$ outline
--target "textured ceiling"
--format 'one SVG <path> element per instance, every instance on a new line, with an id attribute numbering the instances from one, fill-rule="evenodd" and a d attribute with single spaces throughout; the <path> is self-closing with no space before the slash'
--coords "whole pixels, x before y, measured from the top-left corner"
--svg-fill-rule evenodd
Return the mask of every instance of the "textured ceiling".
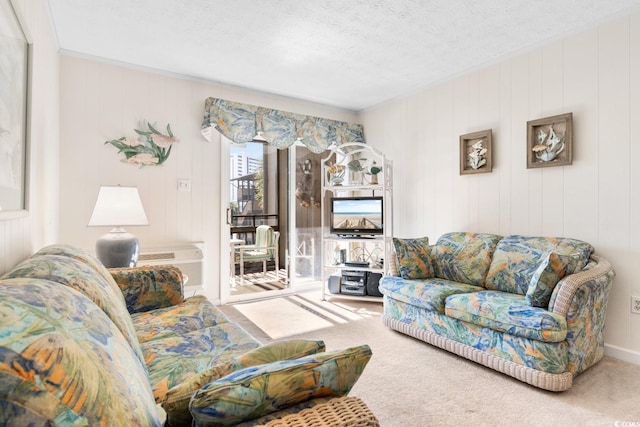
<path id="1" fill-rule="evenodd" d="M 640 0 L 238 0 L 48 0 L 55 29 L 61 50 L 188 76 L 311 101 L 352 110 L 361 110 L 511 55 L 522 52 L 640 9 Z"/>

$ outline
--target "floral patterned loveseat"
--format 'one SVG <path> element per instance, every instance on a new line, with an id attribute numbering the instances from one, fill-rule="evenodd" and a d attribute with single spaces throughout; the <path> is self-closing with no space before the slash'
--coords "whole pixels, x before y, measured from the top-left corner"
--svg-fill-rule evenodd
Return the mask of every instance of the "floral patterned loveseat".
<path id="1" fill-rule="evenodd" d="M 65 245 L 54 245 L 42 249 L 0 278 L 0 426 L 46 425 L 81 426 L 192 426 L 259 425 L 347 394 L 362 372 L 372 353 L 367 345 L 327 352 L 322 341 L 292 340 L 277 341 L 263 346 L 200 295 L 184 299 L 182 277 L 179 269 L 171 266 L 108 270 L 94 258 L 80 249 Z"/>
<path id="2" fill-rule="evenodd" d="M 383 295 L 383 322 L 387 326 L 543 389 L 560 392 L 571 387 L 573 378 L 601 359 L 604 353 L 603 336 L 607 303 L 614 272 L 608 261 L 593 254 L 594 249 L 590 244 L 571 238 L 530 237 L 517 235 L 507 236 L 455 232 L 442 235 L 435 245 L 429 245 L 428 238 L 414 239 L 394 239 L 397 273 L 382 278 L 379 289 Z"/>

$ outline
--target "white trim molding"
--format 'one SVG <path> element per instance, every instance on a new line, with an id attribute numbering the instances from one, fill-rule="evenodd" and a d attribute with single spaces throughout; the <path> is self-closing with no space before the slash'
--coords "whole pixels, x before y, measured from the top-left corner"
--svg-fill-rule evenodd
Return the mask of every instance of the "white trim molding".
<path id="1" fill-rule="evenodd" d="M 613 345 L 607 344 L 605 342 L 605 356 L 608 356 L 620 360 L 638 365 L 640 365 L 640 353 L 627 349 Z"/>

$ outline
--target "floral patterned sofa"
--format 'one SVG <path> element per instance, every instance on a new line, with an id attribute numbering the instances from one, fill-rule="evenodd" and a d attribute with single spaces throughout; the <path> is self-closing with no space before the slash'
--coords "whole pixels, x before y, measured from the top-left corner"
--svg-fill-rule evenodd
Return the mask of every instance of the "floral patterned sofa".
<path id="1" fill-rule="evenodd" d="M 15 426 L 35 425 L 180 426 L 258 425 L 326 403 L 333 397 L 346 395 L 359 377 L 371 356 L 371 349 L 367 345 L 327 352 L 322 341 L 292 340 L 279 341 L 263 346 L 200 295 L 184 299 L 181 271 L 172 266 L 108 270 L 89 254 L 68 245 L 54 245 L 42 249 L 0 278 L 0 425 Z"/>
<path id="2" fill-rule="evenodd" d="M 604 353 L 603 336 L 607 303 L 614 272 L 608 261 L 593 254 L 594 249 L 590 244 L 571 238 L 531 237 L 515 235 L 503 237 L 497 235 L 456 232 L 442 235 L 435 245 L 429 245 L 428 238 L 414 239 L 394 239 L 397 273 L 382 278 L 379 289 L 383 295 L 383 323 L 389 327 L 543 389 L 560 392 L 571 387 L 573 378 L 601 359 Z"/>

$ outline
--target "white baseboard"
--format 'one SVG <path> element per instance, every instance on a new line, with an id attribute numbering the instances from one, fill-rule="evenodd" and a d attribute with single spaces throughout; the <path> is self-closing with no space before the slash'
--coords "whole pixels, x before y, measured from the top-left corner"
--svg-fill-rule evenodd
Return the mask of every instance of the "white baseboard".
<path id="1" fill-rule="evenodd" d="M 616 359 L 635 364 L 640 365 L 640 353 L 627 349 L 613 345 L 607 344 L 605 342 L 605 355 Z"/>

